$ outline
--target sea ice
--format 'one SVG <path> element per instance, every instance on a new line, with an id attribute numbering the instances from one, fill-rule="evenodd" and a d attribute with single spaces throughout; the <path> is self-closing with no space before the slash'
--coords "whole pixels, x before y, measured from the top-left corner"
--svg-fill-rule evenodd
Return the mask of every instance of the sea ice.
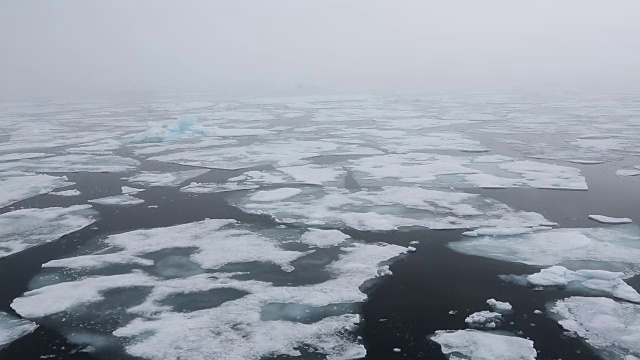
<path id="1" fill-rule="evenodd" d="M 135 187 L 122 186 L 121 189 L 122 194 L 132 194 L 144 191 L 146 189 L 134 188 Z"/>
<path id="2" fill-rule="evenodd" d="M 475 328 L 494 329 L 499 326 L 503 319 L 502 314 L 497 312 L 484 311 L 480 311 L 471 314 L 465 319 L 465 323 L 470 327 Z"/>
<path id="3" fill-rule="evenodd" d="M 537 355 L 533 341 L 513 336 L 508 335 L 502 332 L 498 333 L 481 331 L 470 329 L 465 330 L 447 331 L 438 331 L 429 338 L 441 345 L 442 352 L 451 360 L 457 359 L 480 360 L 535 360 Z"/>
<path id="4" fill-rule="evenodd" d="M 246 184 L 241 184 L 233 182 L 225 183 L 199 183 L 193 182 L 190 184 L 185 186 L 180 189 L 181 192 L 196 193 L 213 193 L 234 191 L 243 190 L 250 190 L 255 189 L 260 187 L 258 185 Z"/>
<path id="5" fill-rule="evenodd" d="M 94 222 L 92 215 L 96 214 L 89 205 L 77 205 L 66 208 L 56 207 L 37 209 L 22 209 L 6 213 L 0 215 L 0 258 L 22 251 L 31 247 L 55 240 L 64 235 L 78 230 Z"/>
<path id="6" fill-rule="evenodd" d="M 331 167 L 326 167 L 313 164 L 309 164 L 305 165 L 284 167 L 277 168 L 277 170 L 293 178 L 293 181 L 320 185 L 324 183 L 335 181 L 340 177 L 344 176 L 345 172 L 344 170 Z"/>
<path id="7" fill-rule="evenodd" d="M 128 181 L 134 183 L 149 186 L 177 186 L 187 180 L 204 174 L 208 172 L 208 169 L 198 169 L 196 170 L 189 170 L 173 172 L 144 171 L 129 178 Z"/>
<path id="8" fill-rule="evenodd" d="M 589 215 L 589 218 L 596 221 L 603 223 L 610 224 L 623 224 L 630 223 L 634 222 L 631 219 L 627 218 L 620 218 L 610 217 L 602 215 Z"/>
<path id="9" fill-rule="evenodd" d="M 566 330 L 578 336 L 591 346 L 606 359 L 628 360 L 640 357 L 640 305 L 614 301 L 608 298 L 596 297 L 572 297 L 565 299 L 559 300 L 548 307 L 549 314 L 557 319 L 560 325 Z"/>
<path id="10" fill-rule="evenodd" d="M 29 159 L 16 162 L 0 163 L 0 171 L 5 170 L 17 170 L 43 172 L 121 172 L 133 170 L 140 164 L 138 160 L 112 155 L 68 154 L 43 158 Z"/>
<path id="11" fill-rule="evenodd" d="M 66 190 L 62 191 L 52 192 L 49 194 L 60 196 L 76 196 L 81 195 L 81 192 L 79 190 L 75 189 L 70 189 L 72 190 Z"/>
<path id="12" fill-rule="evenodd" d="M 250 198 L 252 201 L 263 202 L 276 202 L 285 200 L 295 196 L 302 193 L 302 189 L 294 188 L 280 188 L 273 190 L 265 190 L 259 191 L 251 195 Z"/>
<path id="13" fill-rule="evenodd" d="M 132 196 L 127 194 L 122 194 L 124 195 L 119 195 L 101 198 L 96 199 L 88 200 L 89 202 L 104 205 L 112 205 L 123 206 L 134 205 L 139 204 L 144 202 L 144 200 Z"/>
<path id="14" fill-rule="evenodd" d="M 632 168 L 628 168 L 620 169 L 616 171 L 616 175 L 621 176 L 635 176 L 640 175 L 640 169 L 639 167 L 636 167 Z"/>
<path id="15" fill-rule="evenodd" d="M 640 274 L 640 265 L 638 261 L 640 257 L 640 229 L 634 225 L 628 224 L 614 227 L 598 228 L 565 228 L 520 235 L 495 237 L 491 236 L 476 237 L 461 241 L 449 243 L 448 246 L 454 250 L 467 254 L 484 256 L 506 261 L 520 262 L 531 265 L 546 266 L 561 265 L 573 270 L 579 270 L 587 268 L 615 271 L 621 271 L 628 275 Z"/>
<path id="16" fill-rule="evenodd" d="M 588 190 L 587 184 L 579 169 L 531 161 L 517 161 L 498 164 L 498 168 L 511 172 L 520 174 L 529 186 L 536 188 L 551 189 Z"/>
<path id="17" fill-rule="evenodd" d="M 523 279 L 529 284 L 535 286 L 570 286 L 574 289 L 579 290 L 578 285 L 588 289 L 603 292 L 620 299 L 640 303 L 640 295 L 630 286 L 624 282 L 625 274 L 621 272 L 611 272 L 603 270 L 581 270 L 573 271 L 561 266 L 552 266 L 534 274 L 528 275 Z"/>
<path id="18" fill-rule="evenodd" d="M 17 318 L 4 312 L 0 312 L 0 349 L 6 346 L 10 343 L 34 331 L 39 326 L 29 321 Z"/>
<path id="19" fill-rule="evenodd" d="M 0 208 L 14 203 L 23 200 L 39 195 L 48 193 L 57 188 L 73 185 L 73 183 L 68 181 L 67 177 L 63 176 L 53 176 L 41 174 L 26 173 L 18 171 L 0 173 L 1 178 L 0 183 Z"/>
<path id="20" fill-rule="evenodd" d="M 345 240 L 349 238 L 349 236 L 337 230 L 310 229 L 302 235 L 300 239 L 301 242 L 310 245 L 322 248 L 327 247 L 335 246 L 341 243 Z"/>
<path id="21" fill-rule="evenodd" d="M 491 298 L 486 301 L 487 304 L 495 311 L 501 313 L 508 313 L 512 311 L 512 306 L 509 302 L 505 302 L 494 300 L 496 299 Z"/>

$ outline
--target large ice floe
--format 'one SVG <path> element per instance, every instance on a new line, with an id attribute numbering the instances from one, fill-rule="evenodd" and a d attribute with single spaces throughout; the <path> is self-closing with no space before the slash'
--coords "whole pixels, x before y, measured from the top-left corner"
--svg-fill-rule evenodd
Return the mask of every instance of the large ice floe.
<path id="1" fill-rule="evenodd" d="M 24 171 L 47 172 L 122 172 L 136 169 L 140 162 L 136 160 L 115 155 L 68 154 L 43 158 L 30 159 L 14 162 L 0 163 L 0 171 L 13 171 L 17 170 Z"/>
<path id="2" fill-rule="evenodd" d="M 312 187 L 288 188 L 257 192 L 253 194 L 235 194 L 229 197 L 231 202 L 248 213 L 269 214 L 281 223 L 298 223 L 315 226 L 320 225 L 379 231 L 394 230 L 405 227 L 424 227 L 434 229 L 449 229 L 483 227 L 532 227 L 556 225 L 537 213 L 518 211 L 496 201 L 474 194 L 426 189 L 419 187 L 386 186 L 378 189 L 353 192 L 344 189 L 327 187 L 323 188 Z"/>
<path id="3" fill-rule="evenodd" d="M 119 195 L 101 198 L 89 200 L 89 202 L 98 204 L 103 205 L 117 205 L 121 206 L 134 205 L 139 204 L 144 202 L 144 200 L 135 197 L 127 194 L 122 194 L 124 195 Z"/>
<path id="4" fill-rule="evenodd" d="M 32 281 L 29 291 L 12 303 L 13 309 L 26 318 L 57 328 L 72 341 L 98 349 L 120 347 L 133 356 L 151 359 L 183 358 L 196 359 L 258 359 L 272 355 L 299 355 L 306 352 L 320 353 L 331 359 L 353 359 L 365 356 L 365 349 L 353 333 L 359 322 L 358 307 L 367 298 L 362 289 L 394 258 L 406 252 L 405 247 L 380 243 L 360 243 L 335 230 L 257 230 L 232 220 L 212 219 L 181 225 L 116 234 L 88 243 L 73 256 L 51 261 L 43 265 L 43 272 Z M 102 314 L 95 318 L 96 310 Z M 48 306 L 40 306 L 46 300 Z"/>
<path id="5" fill-rule="evenodd" d="M 0 208 L 31 197 L 48 193 L 57 188 L 73 185 L 73 183 L 68 181 L 67 177 L 63 176 L 53 176 L 41 174 L 27 173 L 19 171 L 12 171 L 8 172 L 0 172 Z"/>
<path id="6" fill-rule="evenodd" d="M 581 270 L 573 271 L 561 266 L 552 266 L 534 274 L 523 276 L 517 276 L 513 275 L 505 276 L 500 276 L 505 280 L 534 286 L 545 287 L 551 286 L 560 287 L 566 287 L 576 291 L 601 293 L 625 300 L 640 303 L 640 294 L 623 280 L 626 276 L 621 272 L 613 272 L 602 270 Z"/>
<path id="7" fill-rule="evenodd" d="M 604 359 L 613 360 L 634 360 L 640 358 L 640 305 L 620 302 L 608 298 L 598 297 L 571 297 L 566 299 L 558 300 L 548 306 L 548 313 L 557 320 L 562 327 L 572 334 L 579 337 L 595 349 Z"/>
<path id="8" fill-rule="evenodd" d="M 22 319 L 20 319 L 4 312 L 0 312 L 0 349 L 6 346 L 10 343 L 34 331 L 37 327 L 37 325 L 29 321 Z"/>
<path id="9" fill-rule="evenodd" d="M 466 360 L 535 360 L 537 355 L 533 341 L 510 335 L 512 334 L 501 332 L 490 332 L 467 329 L 468 330 L 444 331 L 438 331 L 429 338 L 441 345 L 443 353 L 451 360 L 465 359 Z"/>
<path id="10" fill-rule="evenodd" d="M 532 265 L 547 266 L 560 265 L 572 270 L 594 269 L 598 270 L 619 271 L 629 276 L 640 274 L 640 230 L 636 225 L 626 224 L 613 227 L 597 228 L 569 228 L 545 230 L 532 233 L 525 233 L 517 235 L 511 234 L 504 236 L 480 236 L 457 242 L 448 243 L 448 246 L 457 251 L 468 254 L 484 256 L 506 261 L 519 262 Z"/>
<path id="11" fill-rule="evenodd" d="M 94 217 L 96 213 L 92 210 L 90 205 L 78 205 L 65 208 L 59 207 L 24 209 L 17 210 L 0 215 L 0 257 L 4 257 L 47 242 L 53 241 L 66 234 L 79 230 L 95 221 Z"/>

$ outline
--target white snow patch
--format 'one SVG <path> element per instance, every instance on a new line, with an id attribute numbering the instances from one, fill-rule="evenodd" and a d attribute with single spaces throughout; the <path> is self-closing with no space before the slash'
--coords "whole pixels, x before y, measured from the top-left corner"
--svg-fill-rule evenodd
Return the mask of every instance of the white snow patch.
<path id="1" fill-rule="evenodd" d="M 441 345 L 442 351 L 450 360 L 459 359 L 459 355 L 470 360 L 535 360 L 537 355 L 533 341 L 500 333 L 487 332 L 470 329 L 465 330 L 447 331 L 437 331 L 430 339 Z"/>
<path id="2" fill-rule="evenodd" d="M 48 193 L 57 188 L 73 185 L 74 183 L 68 181 L 67 177 L 63 176 L 54 176 L 21 172 L 17 171 L 0 173 L 1 180 L 0 181 L 0 208 L 38 195 L 40 195 Z"/>
<path id="3" fill-rule="evenodd" d="M 134 205 L 139 204 L 144 202 L 144 200 L 132 196 L 127 194 L 118 195 L 107 197 L 89 200 L 89 202 L 104 205 L 110 205 L 123 206 Z"/>
<path id="4" fill-rule="evenodd" d="M 145 191 L 145 189 L 135 188 L 134 187 L 122 186 L 121 188 L 122 194 L 132 194 L 140 192 Z"/>
<path id="5" fill-rule="evenodd" d="M 39 326 L 27 320 L 17 318 L 4 312 L 0 312 L 0 349 L 1 349 L 10 343 L 34 331 Z"/>
<path id="6" fill-rule="evenodd" d="M 345 240 L 349 238 L 349 236 L 337 230 L 310 229 L 302 235 L 300 239 L 301 242 L 312 246 L 323 248 L 335 246 L 341 243 Z"/>
<path id="7" fill-rule="evenodd" d="M 504 302 L 491 298 L 486 301 L 487 304 L 495 311 L 501 313 L 507 313 L 512 311 L 513 309 L 512 305 L 508 302 Z"/>

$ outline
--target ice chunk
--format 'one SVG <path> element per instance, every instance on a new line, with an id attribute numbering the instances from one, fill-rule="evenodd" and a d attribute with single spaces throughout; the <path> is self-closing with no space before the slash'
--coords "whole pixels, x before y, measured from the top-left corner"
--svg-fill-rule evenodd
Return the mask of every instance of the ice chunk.
<path id="1" fill-rule="evenodd" d="M 208 172 L 208 169 L 200 169 L 196 170 L 190 170 L 174 172 L 167 172 L 145 171 L 131 177 L 127 180 L 133 183 L 149 186 L 177 186 L 187 180 L 204 174 Z"/>
<path id="2" fill-rule="evenodd" d="M 300 237 L 301 242 L 312 246 L 319 247 L 323 248 L 337 245 L 341 243 L 345 240 L 349 238 L 349 236 L 337 230 L 328 230 L 314 229 L 310 229 Z"/>
<path id="3" fill-rule="evenodd" d="M 0 208 L 31 197 L 47 193 L 57 188 L 72 185 L 74 184 L 68 181 L 67 177 L 63 176 L 53 176 L 41 174 L 37 174 L 16 171 L 10 172 L 0 173 L 1 180 L 0 181 Z"/>
<path id="4" fill-rule="evenodd" d="M 4 257 L 47 242 L 53 241 L 64 235 L 78 230 L 94 222 L 92 215 L 96 214 L 89 205 L 77 205 L 66 208 L 56 207 L 37 209 L 22 209 L 0 215 L 0 257 Z"/>
<path id="5" fill-rule="evenodd" d="M 536 230 L 546 230 L 551 228 L 541 227 L 543 229 L 529 228 L 521 228 L 515 227 L 513 228 L 482 228 L 470 231 L 464 232 L 463 235 L 471 237 L 484 236 L 511 236 L 523 234 L 528 234 L 533 232 Z"/>
<path id="6" fill-rule="evenodd" d="M 628 168 L 620 169 L 616 171 L 616 175 L 621 176 L 635 176 L 640 175 L 640 169 L 636 168 Z"/>
<path id="7" fill-rule="evenodd" d="M 603 223 L 610 224 L 621 224 L 632 223 L 632 220 L 628 218 L 620 218 L 610 217 L 602 215 L 589 215 L 589 218 L 596 221 Z"/>
<path id="8" fill-rule="evenodd" d="M 21 170 L 43 172 L 121 172 L 133 170 L 140 164 L 138 160 L 112 155 L 68 154 L 70 155 L 62 155 L 43 158 L 31 159 L 15 162 L 0 164 L 0 170 Z"/>
<path id="9" fill-rule="evenodd" d="M 485 311 L 481 311 L 470 314 L 465 320 L 465 323 L 470 327 L 477 328 L 494 329 L 499 326 L 503 319 L 501 313 L 495 312 Z"/>
<path id="10" fill-rule="evenodd" d="M 512 311 L 512 306 L 509 302 L 505 302 L 494 300 L 496 299 L 491 298 L 486 301 L 487 304 L 495 311 L 501 313 L 508 313 Z"/>
<path id="11" fill-rule="evenodd" d="M 122 193 L 125 194 L 132 194 L 144 191 L 146 189 L 134 188 L 135 187 L 122 186 L 121 189 Z"/>
<path id="12" fill-rule="evenodd" d="M 52 192 L 49 194 L 60 196 L 76 196 L 81 195 L 81 192 L 79 190 L 75 189 L 70 189 L 72 190 L 66 190 L 62 191 Z"/>
<path id="13" fill-rule="evenodd" d="M 573 271 L 561 266 L 554 266 L 549 268 L 543 269 L 539 272 L 525 277 L 528 283 L 535 286 L 553 286 L 580 285 L 588 289 L 600 291 L 621 299 L 636 302 L 640 302 L 640 295 L 630 286 L 624 282 L 625 274 L 620 272 L 612 272 L 601 270 L 581 270 Z"/>
<path id="14" fill-rule="evenodd" d="M 39 326 L 29 321 L 17 318 L 4 312 L 0 312 L 0 349 L 1 349 L 10 343 L 34 331 Z"/>
<path id="15" fill-rule="evenodd" d="M 308 164 L 306 165 L 283 167 L 277 168 L 277 170 L 286 174 L 293 178 L 297 182 L 301 182 L 311 184 L 321 184 L 334 181 L 345 175 L 345 171 L 341 169 L 330 167 L 325 167 L 313 164 Z"/>
<path id="16" fill-rule="evenodd" d="M 566 330 L 580 337 L 606 359 L 627 360 L 640 357 L 640 305 L 617 302 L 609 298 L 595 297 L 571 297 L 566 299 L 559 300 L 549 306 L 548 311 L 552 316 L 557 318 L 560 325 Z"/>
<path id="17" fill-rule="evenodd" d="M 536 188 L 551 189 L 588 190 L 587 184 L 579 169 L 531 161 L 516 161 L 514 162 L 498 164 L 498 168 L 511 172 L 517 173 L 522 175 L 529 186 Z"/>
<path id="18" fill-rule="evenodd" d="M 462 355 L 464 359 L 475 360 L 531 360 L 536 359 L 537 354 L 534 346 L 533 341 L 500 333 L 487 332 L 470 329 L 465 330 L 447 331 L 438 331 L 429 338 L 441 345 L 443 353 L 451 360 L 458 359 Z"/>
<path id="19" fill-rule="evenodd" d="M 119 195 L 101 198 L 96 199 L 88 200 L 90 202 L 99 204 L 104 205 L 112 205 L 123 206 L 134 205 L 139 204 L 144 202 L 144 200 L 132 196 L 127 194 Z"/>
<path id="20" fill-rule="evenodd" d="M 258 185 L 246 184 L 241 184 L 233 182 L 221 184 L 219 183 L 200 183 L 192 182 L 192 183 L 181 188 L 180 191 L 184 192 L 193 193 L 213 193 L 233 191 L 244 190 L 250 190 L 255 189 L 260 187 Z"/>
<path id="21" fill-rule="evenodd" d="M 507 261 L 521 262 L 532 265 L 546 266 L 561 265 L 574 270 L 584 269 L 586 265 L 600 269 L 622 271 L 629 275 L 640 274 L 640 266 L 637 261 L 640 257 L 640 229 L 634 225 L 629 224 L 614 227 L 596 228 L 556 229 L 535 233 L 512 236 L 495 237 L 491 236 L 477 237 L 462 241 L 454 242 L 448 244 L 453 250 L 468 254 L 484 256 Z"/>
<path id="22" fill-rule="evenodd" d="M 276 202 L 288 199 L 302 193 L 302 189 L 294 188 L 281 188 L 273 190 L 267 190 L 259 191 L 250 196 L 251 201 L 266 202 Z"/>

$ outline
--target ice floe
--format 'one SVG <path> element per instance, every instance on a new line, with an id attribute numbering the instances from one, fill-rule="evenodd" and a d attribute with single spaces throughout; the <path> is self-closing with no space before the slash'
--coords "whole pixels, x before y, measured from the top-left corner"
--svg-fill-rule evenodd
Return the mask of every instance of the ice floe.
<path id="1" fill-rule="evenodd" d="M 96 213 L 92 210 L 90 205 L 76 205 L 67 208 L 55 207 L 36 209 L 22 209 L 6 213 L 0 215 L 0 257 L 4 257 L 47 242 L 53 241 L 66 234 L 79 230 L 95 221 L 93 217 Z"/>
<path id="2" fill-rule="evenodd" d="M 337 230 L 310 229 L 301 236 L 300 241 L 306 244 L 318 247 L 328 247 L 337 245 L 341 243 L 345 240 L 349 238 L 349 236 Z"/>
<path id="3" fill-rule="evenodd" d="M 535 360 L 537 355 L 533 341 L 509 335 L 508 333 L 500 333 L 480 331 L 471 329 L 466 330 L 446 331 L 438 331 L 429 338 L 441 345 L 442 352 L 451 360 L 457 359 L 480 360 Z"/>
<path id="4" fill-rule="evenodd" d="M 40 319 L 61 330 L 71 341 L 82 342 L 97 349 L 110 341 L 119 341 L 130 355 L 152 359 L 187 357 L 191 359 L 218 358 L 258 359 L 274 354 L 300 356 L 302 347 L 335 359 L 356 359 L 365 356 L 366 350 L 352 332 L 359 325 L 358 305 L 367 298 L 361 287 L 367 281 L 377 278 L 384 264 L 406 251 L 402 246 L 348 241 L 331 241 L 339 252 L 338 258 L 326 263 L 313 262 L 316 271 L 325 271 L 329 278 L 298 285 L 280 285 L 246 278 L 246 274 L 260 275 L 262 268 L 251 265 L 244 273 L 224 272 L 221 266 L 254 262 L 264 262 L 276 264 L 286 271 L 294 271 L 291 263 L 309 252 L 284 250 L 285 239 L 296 239 L 301 233 L 297 230 L 283 230 L 277 238 L 264 237 L 270 233 L 255 233 L 233 220 L 215 219 L 164 228 L 134 231 L 110 236 L 87 245 L 76 256 L 52 261 L 44 265 L 43 275 L 31 283 L 36 286 L 12 302 L 12 308 L 29 319 Z M 97 319 L 88 324 L 80 320 L 92 317 L 97 309 L 104 309 L 115 316 L 116 321 Z M 123 291 L 129 291 L 128 299 L 140 299 L 132 303 L 117 295 Z M 187 262 L 201 271 L 186 271 Z M 93 337 L 77 337 L 84 332 L 97 334 Z M 188 253 L 186 257 L 177 255 L 181 248 Z M 327 230 L 324 234 L 337 238 L 336 234 Z M 40 306 L 45 299 L 50 306 Z M 213 269 L 207 274 L 203 269 Z"/>
<path id="5" fill-rule="evenodd" d="M 640 357 L 640 305 L 614 301 L 608 298 L 596 297 L 572 297 L 565 299 L 559 300 L 548 307 L 548 314 L 557 319 L 559 324 L 567 331 L 579 337 L 596 350 L 604 359 L 627 360 L 632 360 Z"/>
<path id="6" fill-rule="evenodd" d="M 103 205 L 107 205 L 126 206 L 139 204 L 144 202 L 144 200 L 135 197 L 127 194 L 118 195 L 107 197 L 89 200 L 89 202 L 98 204 Z"/>
<path id="7" fill-rule="evenodd" d="M 625 224 L 634 222 L 631 219 L 627 218 L 618 218 L 601 215 L 589 215 L 589 218 L 595 221 L 608 224 Z"/>
<path id="8" fill-rule="evenodd" d="M 638 261 L 640 257 L 640 230 L 636 225 L 628 224 L 614 227 L 598 228 L 570 228 L 556 229 L 512 236 L 487 236 L 477 237 L 447 244 L 453 250 L 468 254 L 484 256 L 507 261 L 520 262 L 531 265 L 546 266 L 560 265 L 572 270 L 594 269 L 623 272 L 628 275 L 640 274 L 640 265 Z"/>
<path id="9" fill-rule="evenodd" d="M 581 270 L 573 271 L 561 266 L 554 266 L 543 269 L 537 273 L 529 275 L 517 277 L 512 276 L 502 276 L 504 280 L 526 283 L 535 286 L 557 286 L 568 287 L 575 291 L 586 290 L 584 289 L 600 292 L 624 300 L 640 303 L 640 294 L 623 280 L 626 276 L 621 272 L 613 272 L 602 270 Z"/>
<path id="10" fill-rule="evenodd" d="M 57 188 L 73 185 L 74 183 L 68 181 L 67 177 L 63 176 L 53 176 L 49 175 L 28 173 L 16 171 L 0 173 L 1 178 L 0 183 L 0 208 L 14 203 L 23 200 L 39 195 L 48 193 Z"/>
<path id="11" fill-rule="evenodd" d="M 71 190 L 58 191 L 49 193 L 52 195 L 63 196 L 76 196 L 81 195 L 81 192 L 79 190 L 75 189 L 71 189 Z"/>
<path id="12" fill-rule="evenodd" d="M 232 191 L 245 190 L 250 190 L 254 189 L 259 188 L 259 185 L 245 184 L 241 184 L 233 182 L 223 183 L 200 183 L 192 182 L 192 183 L 181 188 L 180 191 L 190 193 L 215 193 Z"/>
<path id="13" fill-rule="evenodd" d="M 640 166 L 637 166 L 633 168 L 628 168 L 620 169 L 616 171 L 616 175 L 621 176 L 635 176 L 640 175 Z"/>
<path id="14" fill-rule="evenodd" d="M 76 154 L 69 154 L 42 158 L 30 159 L 14 162 L 0 163 L 0 170 L 17 170 L 41 172 L 122 172 L 136 169 L 140 162 L 134 159 L 126 158 L 114 155 L 98 155 Z"/>
<path id="15" fill-rule="evenodd" d="M 27 320 L 17 318 L 4 312 L 0 312 L 0 349 L 6 346 L 10 343 L 34 331 L 39 326 Z"/>
<path id="16" fill-rule="evenodd" d="M 200 169 L 196 170 L 189 170 L 173 172 L 144 171 L 138 174 L 128 178 L 128 181 L 137 184 L 149 186 L 177 186 L 189 179 L 202 175 L 208 172 L 208 169 Z"/>
<path id="17" fill-rule="evenodd" d="M 134 188 L 135 187 L 122 186 L 121 189 L 122 194 L 132 194 L 144 191 L 146 189 Z"/>
<path id="18" fill-rule="evenodd" d="M 294 188 L 278 188 L 280 189 L 269 190 L 265 190 L 259 191 L 251 195 L 250 198 L 252 201 L 263 202 L 273 202 L 285 200 L 300 194 L 302 193 L 302 189 Z"/>
<path id="19" fill-rule="evenodd" d="M 491 298 L 486 301 L 487 304 L 495 311 L 501 313 L 508 313 L 512 311 L 513 309 L 512 305 L 508 302 L 504 302 Z"/>
<path id="20" fill-rule="evenodd" d="M 393 230 L 404 227 L 418 226 L 436 229 L 447 229 L 485 227 L 533 227 L 555 225 L 537 213 L 516 211 L 501 203 L 473 194 L 425 189 L 418 187 L 404 187 L 386 186 L 376 190 L 365 190 L 354 192 L 343 189 L 326 187 L 322 189 L 314 188 L 285 188 L 277 195 L 286 195 L 284 199 L 279 196 L 272 198 L 270 190 L 264 199 L 260 192 L 246 196 L 231 196 L 229 200 L 244 211 L 251 213 L 268 214 L 283 223 L 303 223 L 309 225 L 326 225 L 376 231 Z M 260 194 L 258 200 L 253 197 Z"/>
<path id="21" fill-rule="evenodd" d="M 475 328 L 494 329 L 500 325 L 503 320 L 501 313 L 488 311 L 481 311 L 470 314 L 465 320 L 465 323 L 470 327 Z"/>

